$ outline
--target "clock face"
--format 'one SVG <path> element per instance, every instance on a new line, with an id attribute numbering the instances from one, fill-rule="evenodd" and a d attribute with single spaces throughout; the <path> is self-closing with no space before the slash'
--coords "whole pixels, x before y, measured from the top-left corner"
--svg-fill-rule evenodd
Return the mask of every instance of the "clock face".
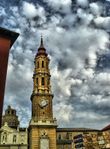
<path id="1" fill-rule="evenodd" d="M 44 99 L 42 99 L 40 103 L 40 105 L 42 108 L 47 106 L 48 105 L 48 101 Z"/>

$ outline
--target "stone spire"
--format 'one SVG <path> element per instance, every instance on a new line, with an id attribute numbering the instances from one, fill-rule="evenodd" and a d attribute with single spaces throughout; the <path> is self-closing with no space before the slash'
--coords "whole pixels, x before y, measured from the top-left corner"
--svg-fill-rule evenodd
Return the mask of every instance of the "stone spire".
<path id="1" fill-rule="evenodd" d="M 40 55 L 44 55 L 47 56 L 49 54 L 46 53 L 46 49 L 44 47 L 43 38 L 41 34 L 41 40 L 40 45 L 38 49 L 37 55 L 36 56 Z"/>
<path id="2" fill-rule="evenodd" d="M 43 40 L 43 36 L 41 34 L 41 39 L 40 48 L 44 48 Z"/>

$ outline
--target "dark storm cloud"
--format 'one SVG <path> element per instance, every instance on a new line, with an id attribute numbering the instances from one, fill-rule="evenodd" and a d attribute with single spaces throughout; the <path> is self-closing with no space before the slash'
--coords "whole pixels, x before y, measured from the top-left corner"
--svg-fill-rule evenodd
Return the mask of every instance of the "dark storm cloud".
<path id="1" fill-rule="evenodd" d="M 44 36 L 44 43 L 50 58 L 51 59 L 50 64 L 52 79 L 52 88 L 54 95 L 54 112 L 58 120 L 59 126 L 80 127 L 86 126 L 89 127 L 100 128 L 109 122 L 109 105 L 110 93 L 109 89 L 110 71 L 108 65 L 103 62 L 98 60 L 98 55 L 104 55 L 109 49 L 107 46 L 109 42 L 109 37 L 106 31 L 109 29 L 109 17 L 104 16 L 102 17 L 103 12 L 104 4 L 97 1 L 77 0 L 77 7 L 74 1 L 68 0 L 54 1 L 50 0 L 36 1 L 34 0 L 12 1 L 7 2 L 6 0 L 0 2 L 0 4 L 0 14 L 1 26 L 6 27 L 20 33 L 20 35 L 14 46 L 12 47 L 10 55 L 8 72 L 6 92 L 5 101 L 5 108 L 9 104 L 17 108 L 18 113 L 20 117 L 21 123 L 22 125 L 26 124 L 27 126 L 31 116 L 31 103 L 30 98 L 32 91 L 33 87 L 32 82 L 33 84 L 32 78 L 34 66 L 34 57 L 40 42 L 40 38 L 41 32 Z M 98 66 L 102 64 L 102 68 L 98 71 Z M 104 71 L 103 67 L 106 67 L 106 71 Z M 78 123 L 82 120 L 82 124 Z"/>
<path id="2" fill-rule="evenodd" d="M 1 0 L 0 3 L 1 6 L 7 8 L 9 8 L 11 6 L 19 6 L 22 1 L 23 0 L 8 0 L 8 2 L 3 0 Z"/>
<path id="3" fill-rule="evenodd" d="M 98 58 L 97 63 L 96 69 L 100 71 L 101 69 L 101 71 L 105 71 L 109 69 L 110 69 L 110 62 L 109 64 L 110 60 L 110 53 L 108 52 L 102 55 Z"/>

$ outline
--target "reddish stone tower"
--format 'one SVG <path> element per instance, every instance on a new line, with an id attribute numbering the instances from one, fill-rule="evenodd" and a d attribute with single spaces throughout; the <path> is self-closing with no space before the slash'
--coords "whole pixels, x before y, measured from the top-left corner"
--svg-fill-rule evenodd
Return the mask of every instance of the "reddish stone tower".
<path id="1" fill-rule="evenodd" d="M 8 59 L 9 55 L 9 51 L 11 47 L 12 46 L 19 35 L 19 34 L 8 30 L 0 27 L 0 128 L 1 126 L 2 112 L 3 108 L 4 94 L 5 89 L 5 85 L 7 70 Z"/>

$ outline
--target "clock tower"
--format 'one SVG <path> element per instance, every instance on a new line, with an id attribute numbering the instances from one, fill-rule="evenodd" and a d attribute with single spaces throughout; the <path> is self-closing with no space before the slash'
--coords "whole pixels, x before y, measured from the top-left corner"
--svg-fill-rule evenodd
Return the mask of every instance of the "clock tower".
<path id="1" fill-rule="evenodd" d="M 52 103 L 53 95 L 51 91 L 50 78 L 51 77 L 49 67 L 49 59 L 43 44 L 43 39 L 41 36 L 41 41 L 40 46 L 38 49 L 37 54 L 36 54 L 34 63 L 35 65 L 33 77 L 33 92 L 31 96 L 32 108 L 32 115 L 31 120 L 29 126 L 29 149 L 56 149 L 56 131 L 57 123 L 55 118 L 53 118 L 53 114 Z"/>

